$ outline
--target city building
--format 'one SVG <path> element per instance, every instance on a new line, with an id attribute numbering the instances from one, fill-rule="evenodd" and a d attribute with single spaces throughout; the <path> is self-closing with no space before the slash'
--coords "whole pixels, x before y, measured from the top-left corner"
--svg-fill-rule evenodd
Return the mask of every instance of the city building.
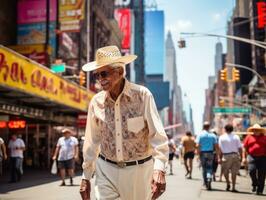
<path id="1" fill-rule="evenodd" d="M 164 11 L 154 10 L 150 10 L 152 11 L 145 11 L 145 73 L 149 75 L 152 74 L 163 74 L 164 72 L 165 60 L 165 51 L 164 34 L 165 36 L 164 27 Z"/>
<path id="2" fill-rule="evenodd" d="M 222 59 L 223 49 L 222 44 L 221 42 L 217 42 L 215 48 L 215 76 L 218 77 L 219 70 L 222 68 Z"/>

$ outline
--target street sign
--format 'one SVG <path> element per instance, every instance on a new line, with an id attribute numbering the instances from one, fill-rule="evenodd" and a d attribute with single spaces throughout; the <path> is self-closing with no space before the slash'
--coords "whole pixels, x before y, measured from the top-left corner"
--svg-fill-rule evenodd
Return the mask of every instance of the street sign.
<path id="1" fill-rule="evenodd" d="M 66 69 L 65 63 L 62 63 L 58 64 L 52 64 L 51 66 L 51 70 L 56 73 L 60 73 L 65 72 L 65 67 Z"/>
<path id="2" fill-rule="evenodd" d="M 213 110 L 214 113 L 225 113 L 229 114 L 242 113 L 251 113 L 251 108 L 249 107 L 231 107 L 233 108 L 227 107 L 214 107 Z"/>

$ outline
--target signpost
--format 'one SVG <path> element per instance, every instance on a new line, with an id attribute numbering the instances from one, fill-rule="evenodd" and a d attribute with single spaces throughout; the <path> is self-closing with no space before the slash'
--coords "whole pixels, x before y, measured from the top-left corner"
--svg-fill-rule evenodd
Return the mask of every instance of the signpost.
<path id="1" fill-rule="evenodd" d="M 251 113 L 251 108 L 249 107 L 231 107 L 233 108 L 229 107 L 214 107 L 213 110 L 214 113 L 220 113 L 231 114 L 240 113 L 244 114 Z"/>
<path id="2" fill-rule="evenodd" d="M 58 64 L 52 64 L 51 66 L 51 70 L 56 73 L 60 73 L 65 72 L 65 67 L 66 69 L 65 63 L 62 63 Z"/>

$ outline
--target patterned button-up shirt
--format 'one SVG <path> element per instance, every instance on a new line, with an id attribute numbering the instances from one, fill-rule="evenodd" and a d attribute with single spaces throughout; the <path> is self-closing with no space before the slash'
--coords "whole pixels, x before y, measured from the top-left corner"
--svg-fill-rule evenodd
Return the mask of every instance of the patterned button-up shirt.
<path id="1" fill-rule="evenodd" d="M 103 91 L 95 95 L 92 99 L 89 106 L 83 153 L 84 160 L 83 167 L 84 173 L 82 178 L 90 179 L 92 174 L 95 169 L 95 162 L 100 152 L 104 156 L 109 159 L 115 161 L 133 161 L 142 159 L 152 155 L 154 159 L 154 169 L 156 169 L 164 171 L 168 157 L 168 140 L 159 116 L 157 110 L 152 94 L 148 89 L 142 86 L 130 83 L 126 79 L 124 89 L 115 102 L 108 92 Z"/>

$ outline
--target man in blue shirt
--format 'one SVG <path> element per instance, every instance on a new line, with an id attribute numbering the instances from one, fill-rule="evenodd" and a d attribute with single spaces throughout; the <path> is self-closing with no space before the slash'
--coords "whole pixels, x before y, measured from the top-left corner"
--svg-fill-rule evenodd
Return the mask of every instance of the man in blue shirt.
<path id="1" fill-rule="evenodd" d="M 210 123 L 208 122 L 204 122 L 203 129 L 202 133 L 199 134 L 196 139 L 197 149 L 197 154 L 199 155 L 202 167 L 202 172 L 204 183 L 204 184 L 208 190 L 211 190 L 211 182 L 212 172 L 212 168 L 214 157 L 214 151 L 215 149 L 218 153 L 218 148 L 217 139 L 216 135 L 210 132 L 209 131 L 210 127 Z"/>

